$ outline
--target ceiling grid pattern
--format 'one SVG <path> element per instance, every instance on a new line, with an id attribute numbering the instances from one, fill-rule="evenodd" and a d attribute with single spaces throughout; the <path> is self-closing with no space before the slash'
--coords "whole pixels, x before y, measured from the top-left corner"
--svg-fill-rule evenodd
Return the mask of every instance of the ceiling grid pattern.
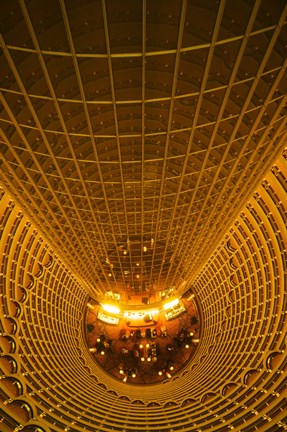
<path id="1" fill-rule="evenodd" d="M 112 1 L 97 1 L 84 3 L 53 0 L 41 8 L 34 1 L 14 0 L 8 4 L 2 1 L 1 68 L 1 148 L 2 180 L 19 191 L 18 198 L 21 205 L 27 206 L 34 221 L 41 225 L 47 237 L 95 297 L 102 296 L 106 290 L 133 289 L 140 293 L 151 287 L 173 286 L 180 295 L 184 286 L 191 283 L 249 193 L 284 146 L 286 134 L 285 112 L 286 108 L 286 3 L 282 1 L 271 11 L 265 1 L 245 2 L 235 8 L 231 1 L 203 2 L 183 0 L 180 4 L 126 1 L 124 7 Z M 140 263 L 141 280 L 135 280 L 135 263 Z"/>

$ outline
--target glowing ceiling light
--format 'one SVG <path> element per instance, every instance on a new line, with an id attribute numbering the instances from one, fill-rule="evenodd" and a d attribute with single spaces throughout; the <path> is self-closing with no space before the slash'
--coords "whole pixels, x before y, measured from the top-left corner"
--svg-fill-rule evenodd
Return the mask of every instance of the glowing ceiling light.
<path id="1" fill-rule="evenodd" d="M 159 309 L 152 309 L 154 310 L 150 310 L 147 312 L 151 315 L 154 315 L 159 313 Z"/>
<path id="2" fill-rule="evenodd" d="M 163 309 L 165 310 L 169 309 L 173 307 L 179 303 L 179 299 L 177 299 L 179 298 L 175 299 L 163 305 Z"/>
<path id="3" fill-rule="evenodd" d="M 114 314 L 119 314 L 120 312 L 120 308 L 114 305 L 108 304 L 102 304 L 102 306 L 103 310 L 109 313 Z"/>

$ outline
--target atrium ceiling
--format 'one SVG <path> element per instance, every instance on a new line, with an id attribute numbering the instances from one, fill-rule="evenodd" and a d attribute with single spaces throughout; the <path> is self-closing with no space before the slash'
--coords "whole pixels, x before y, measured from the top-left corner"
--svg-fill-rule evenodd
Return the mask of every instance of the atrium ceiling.
<path id="1" fill-rule="evenodd" d="M 101 298 L 105 292 L 132 288 L 140 294 L 151 286 L 159 291 L 164 286 L 173 287 L 178 294 L 182 293 L 200 270 L 254 187 L 284 146 L 286 134 L 286 2 L 216 1 L 124 1 L 74 1 L 54 0 L 47 2 L 9 0 L 1 2 L 1 177 L 6 186 L 85 285 L 93 297 Z"/>

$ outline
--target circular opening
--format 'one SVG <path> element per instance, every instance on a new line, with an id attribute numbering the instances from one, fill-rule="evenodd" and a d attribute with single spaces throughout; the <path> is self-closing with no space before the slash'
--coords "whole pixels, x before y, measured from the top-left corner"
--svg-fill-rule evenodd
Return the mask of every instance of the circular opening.
<path id="1" fill-rule="evenodd" d="M 200 325 L 198 312 L 194 298 L 190 297 L 172 301 L 156 310 L 145 308 L 135 309 L 135 306 L 125 307 L 125 312 L 121 312 L 121 305 L 109 307 L 105 304 L 99 305 L 88 304 L 86 328 L 86 335 L 90 353 L 97 364 L 110 375 L 123 382 L 133 384 L 153 384 L 173 377 L 190 361 L 194 354 L 200 339 Z"/>

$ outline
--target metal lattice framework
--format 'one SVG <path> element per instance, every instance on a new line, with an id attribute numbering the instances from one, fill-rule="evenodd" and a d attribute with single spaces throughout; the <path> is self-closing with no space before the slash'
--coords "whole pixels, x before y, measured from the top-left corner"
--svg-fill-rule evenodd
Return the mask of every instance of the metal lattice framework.
<path id="1" fill-rule="evenodd" d="M 1 50 L 0 67 L 1 104 L 1 179 L 43 231 L 49 240 L 94 296 L 99 297 L 107 290 L 132 289 L 139 293 L 148 290 L 174 286 L 179 293 L 184 291 L 202 267 L 255 186 L 286 143 L 286 21 L 287 9 L 285 1 L 270 2 L 192 1 L 173 2 L 129 1 L 96 1 L 90 2 L 54 0 L 40 6 L 36 1 L 1 1 Z"/>

